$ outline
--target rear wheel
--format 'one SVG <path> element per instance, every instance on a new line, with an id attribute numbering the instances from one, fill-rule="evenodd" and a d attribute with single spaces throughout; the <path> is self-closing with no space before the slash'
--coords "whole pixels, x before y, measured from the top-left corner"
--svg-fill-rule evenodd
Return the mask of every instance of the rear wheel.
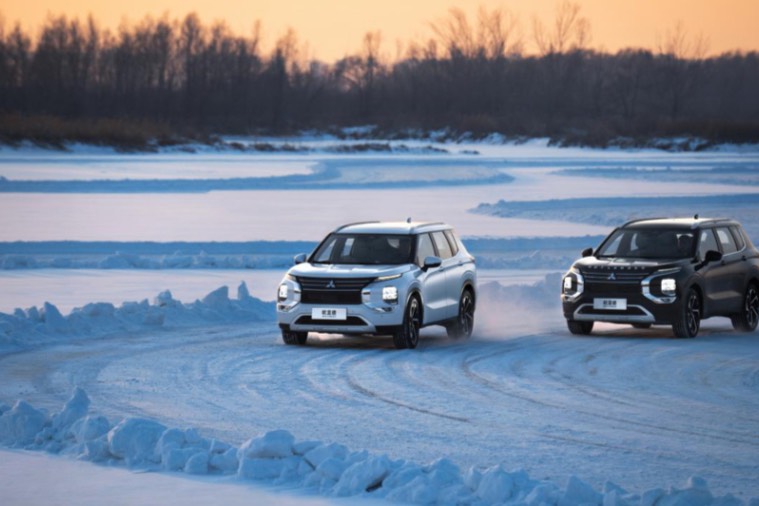
<path id="1" fill-rule="evenodd" d="M 741 313 L 732 316 L 731 318 L 734 329 L 743 332 L 751 332 L 755 330 L 759 321 L 759 289 L 755 283 L 751 283 L 747 288 L 744 298 Z"/>
<path id="2" fill-rule="evenodd" d="M 403 323 L 396 331 L 393 337 L 394 344 L 397 349 L 415 348 L 418 342 L 422 319 L 422 315 L 421 306 L 418 298 L 414 296 L 409 301 L 405 309 Z"/>
<path id="3" fill-rule="evenodd" d="M 303 345 L 307 342 L 308 332 L 296 332 L 292 331 L 282 330 L 282 338 L 285 344 L 292 345 Z"/>
<path id="4" fill-rule="evenodd" d="M 681 338 L 692 338 L 696 337 L 699 331 L 702 312 L 702 307 L 700 295 L 695 289 L 691 288 L 687 293 L 673 326 L 673 331 L 676 337 Z"/>
<path id="5" fill-rule="evenodd" d="M 567 325 L 570 332 L 575 335 L 589 335 L 593 329 L 594 323 L 593 321 L 583 321 L 567 320 Z"/>
<path id="6" fill-rule="evenodd" d="M 455 321 L 446 327 L 449 337 L 456 338 L 469 338 L 472 334 L 474 322 L 474 314 L 475 308 L 474 297 L 470 289 L 466 289 L 462 294 L 460 300 L 458 314 Z"/>

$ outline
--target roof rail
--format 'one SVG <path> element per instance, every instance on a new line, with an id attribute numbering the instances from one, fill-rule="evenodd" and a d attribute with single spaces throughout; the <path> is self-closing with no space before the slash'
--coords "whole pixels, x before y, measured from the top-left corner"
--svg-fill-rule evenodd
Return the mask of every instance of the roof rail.
<path id="1" fill-rule="evenodd" d="M 338 227 L 333 232 L 337 232 L 345 228 L 358 225 L 374 223 L 379 223 L 379 221 L 378 220 L 375 220 L 371 221 L 364 221 L 348 223 Z"/>
<path id="2" fill-rule="evenodd" d="M 415 231 L 420 228 L 431 226 L 446 225 L 444 222 L 426 222 L 428 223 L 423 223 L 412 227 L 412 231 Z"/>
<path id="3" fill-rule="evenodd" d="M 652 217 L 650 218 L 642 218 L 631 220 L 623 224 L 621 227 L 625 227 L 638 222 L 645 221 L 661 219 L 668 219 L 664 217 Z"/>

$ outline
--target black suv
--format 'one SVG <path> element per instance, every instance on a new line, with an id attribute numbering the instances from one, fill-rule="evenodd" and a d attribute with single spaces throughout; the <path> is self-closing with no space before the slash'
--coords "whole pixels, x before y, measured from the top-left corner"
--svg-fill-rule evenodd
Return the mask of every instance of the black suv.
<path id="1" fill-rule="evenodd" d="M 737 221 L 725 219 L 699 219 L 697 214 L 693 219 L 648 219 L 632 221 L 614 230 L 595 251 L 589 248 L 582 252 L 583 258 L 575 262 L 563 279 L 562 288 L 563 313 L 572 334 L 590 334 L 595 321 L 632 324 L 635 328 L 647 328 L 654 324 L 671 325 L 677 337 L 696 337 L 702 319 L 717 316 L 730 317 L 735 330 L 750 332 L 756 329 L 759 318 L 759 253 Z"/>

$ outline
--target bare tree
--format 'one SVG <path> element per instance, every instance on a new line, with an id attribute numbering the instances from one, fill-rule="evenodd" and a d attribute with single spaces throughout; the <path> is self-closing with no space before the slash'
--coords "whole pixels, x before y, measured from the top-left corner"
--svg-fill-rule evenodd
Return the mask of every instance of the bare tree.
<path id="1" fill-rule="evenodd" d="M 553 23 L 547 28 L 539 18 L 533 18 L 533 39 L 541 55 L 558 54 L 580 50 L 586 48 L 590 42 L 591 34 L 590 22 L 580 14 L 581 8 L 580 3 L 573 3 L 568 0 L 564 0 L 558 5 Z"/>

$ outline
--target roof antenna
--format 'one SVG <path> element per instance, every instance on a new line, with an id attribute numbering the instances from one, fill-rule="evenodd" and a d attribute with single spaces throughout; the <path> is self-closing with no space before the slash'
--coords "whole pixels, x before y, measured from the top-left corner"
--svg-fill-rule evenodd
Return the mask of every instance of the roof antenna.
<path id="1" fill-rule="evenodd" d="M 409 224 L 412 222 L 412 218 L 410 217 L 408 217 L 406 221 L 406 223 L 410 223 Z"/>
<path id="2" fill-rule="evenodd" d="M 699 219 L 699 215 L 697 212 L 694 216 L 694 220 L 698 220 Z"/>

